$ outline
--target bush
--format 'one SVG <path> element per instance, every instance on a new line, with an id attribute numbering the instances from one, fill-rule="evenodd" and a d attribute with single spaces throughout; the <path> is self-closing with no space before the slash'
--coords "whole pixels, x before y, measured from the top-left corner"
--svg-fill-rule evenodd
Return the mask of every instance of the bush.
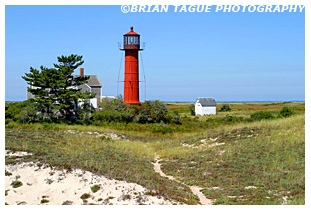
<path id="1" fill-rule="evenodd" d="M 5 105 L 5 116 L 6 122 L 8 122 L 12 121 L 25 123 L 38 122 L 40 121 L 41 116 L 38 112 L 38 108 L 37 104 L 30 99 L 20 102 L 6 102 Z"/>
<path id="2" fill-rule="evenodd" d="M 132 121 L 134 117 L 134 114 L 133 109 L 131 109 L 129 105 L 123 103 L 122 99 L 117 98 L 112 100 L 106 99 L 102 100 L 99 104 L 99 106 L 101 110 L 92 115 L 91 119 L 98 122 L 98 121 L 111 123 L 112 122 L 123 122 L 127 123 Z"/>
<path id="3" fill-rule="evenodd" d="M 156 101 L 146 101 L 141 104 L 141 106 L 137 106 L 137 109 L 134 111 L 138 113 L 138 118 L 134 121 L 141 123 L 155 123 L 166 122 L 166 115 L 168 111 L 164 103 L 163 103 L 158 100 L 154 100 Z"/>
<path id="4" fill-rule="evenodd" d="M 181 117 L 177 111 L 175 110 L 172 112 L 169 111 L 166 115 L 165 117 L 167 122 L 169 123 L 180 124 L 178 125 L 182 124 L 181 121 Z"/>
<path id="5" fill-rule="evenodd" d="M 123 103 L 123 100 L 119 98 L 114 98 L 116 99 L 102 99 L 102 101 L 98 104 L 101 110 L 104 111 L 110 110 L 113 111 L 125 111 L 130 106 L 127 104 Z"/>
<path id="6" fill-rule="evenodd" d="M 92 115 L 92 119 L 97 124 L 101 124 L 98 122 L 124 122 L 126 123 L 133 122 L 146 124 L 144 123 L 171 123 L 180 124 L 181 120 L 178 112 L 168 112 L 168 111 L 164 103 L 160 102 L 159 100 L 151 101 L 146 101 L 138 105 L 129 105 L 123 103 L 122 99 L 114 99 L 110 101 L 107 100 L 100 103 L 101 110 Z"/>
<path id="7" fill-rule="evenodd" d="M 231 109 L 229 105 L 230 104 L 224 104 L 219 111 L 222 112 L 232 111 L 231 110 Z"/>
<path id="8" fill-rule="evenodd" d="M 191 115 L 194 116 L 195 116 L 195 105 L 193 104 L 192 103 L 189 107 Z"/>
<path id="9" fill-rule="evenodd" d="M 250 118 L 253 120 L 257 120 L 259 121 L 263 119 L 273 119 L 274 117 L 270 112 L 264 111 L 258 111 L 260 112 L 256 112 L 252 114 L 251 114 Z"/>
<path id="10" fill-rule="evenodd" d="M 279 116 L 282 117 L 288 117 L 294 114 L 294 112 L 289 108 L 285 106 L 286 107 L 283 107 L 279 113 Z"/>
<path id="11" fill-rule="evenodd" d="M 47 123 L 56 122 L 60 122 L 59 118 L 60 114 L 60 113 L 55 111 L 55 110 L 48 113 L 42 113 L 38 104 L 33 99 L 29 99 L 21 102 L 6 102 L 5 105 L 5 112 L 6 124 L 10 123 L 12 121 L 23 123 L 45 122 Z M 90 116 L 90 114 L 94 111 L 88 103 L 84 103 L 78 110 L 78 114 L 77 116 L 73 116 L 69 121 L 71 121 L 75 123 L 79 121 L 84 123 L 89 120 Z M 63 120 L 63 122 L 67 122 L 67 120 Z"/>

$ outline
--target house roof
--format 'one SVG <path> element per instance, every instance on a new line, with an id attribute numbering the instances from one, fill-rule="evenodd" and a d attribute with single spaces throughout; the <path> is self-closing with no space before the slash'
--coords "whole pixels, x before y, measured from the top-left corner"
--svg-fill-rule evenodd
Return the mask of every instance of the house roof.
<path id="1" fill-rule="evenodd" d="M 92 87 L 93 86 L 102 86 L 102 85 L 97 76 L 98 75 L 84 75 L 86 76 L 90 76 L 90 78 L 88 80 L 87 84 Z"/>
<path id="2" fill-rule="evenodd" d="M 87 82 L 86 84 L 90 86 L 91 87 L 97 86 L 98 87 L 102 87 L 102 85 L 97 76 L 98 75 L 85 75 L 83 76 L 88 76 L 90 77 Z M 81 75 L 74 75 L 74 77 L 78 77 Z"/>
<path id="3" fill-rule="evenodd" d="M 203 106 L 216 106 L 217 104 L 214 98 L 197 98 L 196 102 L 199 103 Z"/>

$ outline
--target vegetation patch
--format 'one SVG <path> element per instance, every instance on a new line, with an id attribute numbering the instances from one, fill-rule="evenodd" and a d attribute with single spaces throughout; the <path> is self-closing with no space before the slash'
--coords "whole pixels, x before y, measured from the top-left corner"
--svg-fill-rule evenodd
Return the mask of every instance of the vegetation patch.
<path id="1" fill-rule="evenodd" d="M 214 141 L 233 142 L 238 140 L 238 142 L 231 144 L 225 144 L 220 147 L 206 148 L 203 150 L 197 150 L 189 154 L 188 152 L 180 153 L 174 157 L 174 161 L 165 161 L 162 165 L 162 169 L 167 175 L 171 175 L 178 178 L 186 184 L 204 186 L 203 192 L 207 198 L 217 199 L 213 204 L 278 204 L 282 203 L 282 197 L 288 196 L 288 203 L 292 202 L 296 199 L 300 200 L 304 193 L 304 133 L 302 129 L 298 136 L 295 128 L 288 127 L 284 124 L 288 129 L 284 135 L 279 134 L 286 131 L 277 124 L 282 122 L 280 118 L 277 123 L 266 124 L 261 123 L 256 126 L 237 128 L 232 130 L 217 134 L 218 139 Z M 271 194 L 270 190 L 280 190 L 282 189 L 288 189 L 289 193 L 284 192 L 277 194 Z M 300 126 L 303 127 L 303 118 L 300 116 Z M 227 151 L 221 155 L 217 155 L 222 150 Z M 293 137 L 284 138 L 286 134 L 291 135 Z M 209 189 L 216 186 L 220 188 L 215 189 Z M 298 119 L 292 118 L 292 123 Z M 261 135 L 253 135 L 257 133 Z M 294 192 L 290 189 L 295 189 Z"/>
<path id="2" fill-rule="evenodd" d="M 91 191 L 94 193 L 96 193 L 99 189 L 100 191 L 101 186 L 100 188 L 100 185 L 94 185 L 91 187 Z"/>
<path id="3" fill-rule="evenodd" d="M 269 119 L 273 119 L 274 117 L 271 112 L 265 111 L 258 111 L 260 112 L 256 112 L 252 114 L 251 115 L 251 119 L 256 120 L 261 120 L 265 119 L 265 120 Z"/>
<path id="4" fill-rule="evenodd" d="M 11 185 L 13 188 L 17 188 L 22 186 L 24 184 L 21 182 L 22 181 L 16 180 L 12 182 Z"/>
<path id="5" fill-rule="evenodd" d="M 197 117 L 190 114 L 189 104 L 177 104 L 171 103 L 167 105 L 168 112 L 177 112 L 180 116 L 180 124 L 164 122 L 147 122 L 143 123 L 133 122 L 105 122 L 105 120 L 95 120 L 83 125 L 63 123 L 53 123 L 49 124 L 35 123 L 31 124 L 14 121 L 14 113 L 10 106 L 6 106 L 6 111 L 10 110 L 6 115 L 10 116 L 5 131 L 5 147 L 10 150 L 32 152 L 32 156 L 21 157 L 23 161 L 37 161 L 61 168 L 79 168 L 97 173 L 110 178 L 137 183 L 147 188 L 147 194 L 159 196 L 186 204 L 198 204 L 199 200 L 184 183 L 190 186 L 195 185 L 203 188 L 203 192 L 208 199 L 214 199 L 214 204 L 254 204 L 258 205 L 267 204 L 284 204 L 286 199 L 286 204 L 296 204 L 303 205 L 305 201 L 305 124 L 304 103 L 230 103 L 230 115 L 226 112 L 218 112 L 217 115 Z M 161 168 L 166 175 L 172 176 L 181 183 L 164 178 L 155 172 L 152 163 L 155 153 L 161 157 Z M 116 141 L 95 135 L 86 134 L 85 132 L 114 133 L 126 136 L 128 141 Z M 21 161 L 12 157 L 5 157 L 6 164 Z M 64 132 L 72 129 L 78 133 Z M 187 148 L 182 144 L 193 145 Z M 217 110 L 224 104 L 218 104 Z M 87 202 L 87 197 L 80 198 Z"/>
<path id="6" fill-rule="evenodd" d="M 90 198 L 92 196 L 88 193 L 85 193 L 83 194 L 79 197 L 83 200 Z"/>
<path id="7" fill-rule="evenodd" d="M 11 176 L 12 174 L 12 173 L 6 170 L 5 171 L 5 176 Z"/>
<path id="8" fill-rule="evenodd" d="M 279 115 L 282 117 L 289 117 L 293 115 L 294 113 L 294 111 L 288 107 L 284 106 L 280 111 Z"/>
<path id="9" fill-rule="evenodd" d="M 63 202 L 62 205 L 72 205 L 74 203 L 71 201 L 67 200 Z"/>
<path id="10" fill-rule="evenodd" d="M 222 106 L 219 111 L 222 112 L 226 112 L 231 111 L 230 105 L 229 104 L 226 104 L 222 105 Z"/>
<path id="11" fill-rule="evenodd" d="M 49 202 L 48 198 L 47 200 L 48 196 L 42 196 L 42 198 L 40 202 L 42 204 L 49 203 Z"/>

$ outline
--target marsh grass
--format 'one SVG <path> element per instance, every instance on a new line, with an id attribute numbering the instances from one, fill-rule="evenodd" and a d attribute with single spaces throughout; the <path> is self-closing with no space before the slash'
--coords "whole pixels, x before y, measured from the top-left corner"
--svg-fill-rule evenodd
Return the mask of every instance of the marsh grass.
<path id="1" fill-rule="evenodd" d="M 202 191 L 209 199 L 215 199 L 214 204 L 283 204 L 282 196 L 287 196 L 287 204 L 304 204 L 304 162 L 305 156 L 304 149 L 305 145 L 304 110 L 304 103 L 260 103 L 256 104 L 230 104 L 231 111 L 219 113 L 215 116 L 192 117 L 186 111 L 190 104 L 170 104 L 170 108 L 183 113 L 182 125 L 141 124 L 133 123 L 108 123 L 102 126 L 91 126 L 56 124 L 47 125 L 35 124 L 18 124 L 13 122 L 6 126 L 5 148 L 14 151 L 22 150 L 33 153 L 33 156 L 13 157 L 5 157 L 6 164 L 25 161 L 37 161 L 67 169 L 80 168 L 115 179 L 138 183 L 147 188 L 152 195 L 160 195 L 186 204 L 198 204 L 198 198 L 192 194 L 188 186 L 167 179 L 154 172 L 152 163 L 156 152 L 161 158 L 162 170 L 167 174 L 188 185 L 195 185 L 203 187 Z M 223 122 L 222 120 L 229 114 L 234 117 L 249 117 L 252 113 L 263 110 L 277 114 L 285 105 L 293 110 L 295 114 L 287 118 L 282 118 L 250 122 L 246 121 L 239 121 Z M 104 139 L 97 136 L 84 133 L 89 131 L 102 133 L 111 132 L 125 135 L 128 139 Z M 81 132 L 74 134 L 64 131 L 73 130 Z M 184 147 L 185 143 L 194 147 Z M 247 189 L 250 185 L 256 187 Z"/>

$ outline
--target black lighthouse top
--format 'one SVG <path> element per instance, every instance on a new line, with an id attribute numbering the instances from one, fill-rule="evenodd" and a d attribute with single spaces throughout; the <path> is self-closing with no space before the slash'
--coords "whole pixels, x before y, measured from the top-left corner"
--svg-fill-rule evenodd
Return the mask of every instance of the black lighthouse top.
<path id="1" fill-rule="evenodd" d="M 130 27 L 130 31 L 123 35 L 124 37 L 124 49 L 121 50 L 133 49 L 138 50 L 143 50 L 141 49 L 140 48 L 140 35 L 137 33 L 133 31 L 133 27 L 134 26 Z"/>

